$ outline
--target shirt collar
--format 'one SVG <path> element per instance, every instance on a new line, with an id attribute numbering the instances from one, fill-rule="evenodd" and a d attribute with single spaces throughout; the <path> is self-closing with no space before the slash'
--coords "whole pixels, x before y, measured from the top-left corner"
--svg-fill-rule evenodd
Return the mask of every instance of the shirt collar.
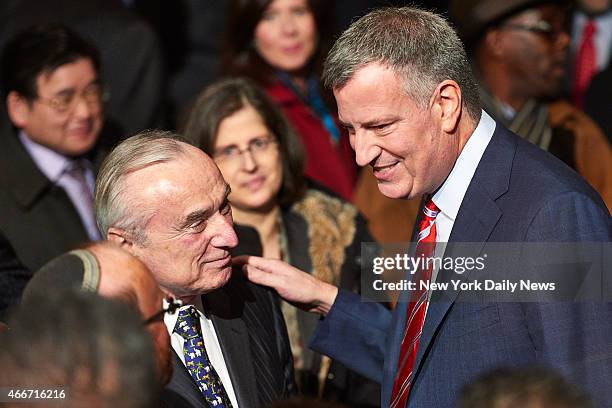
<path id="1" fill-rule="evenodd" d="M 484 111 L 482 111 L 480 120 L 476 128 L 463 148 L 453 168 L 445 181 L 432 198 L 432 200 L 442 212 L 454 221 L 455 220 L 464 197 L 478 165 L 487 146 L 491 139 L 496 127 L 496 122 Z"/>
<path id="2" fill-rule="evenodd" d="M 164 313 L 164 322 L 170 335 L 172 335 L 177 322 L 180 311 L 185 309 L 191 306 L 195 306 L 196 309 L 201 318 L 203 315 L 203 307 L 202 303 L 201 296 L 195 296 L 193 303 L 185 304 L 176 310 L 174 314 Z M 168 307 L 168 303 L 166 299 L 163 299 L 163 307 L 164 309 Z"/>
<path id="3" fill-rule="evenodd" d="M 31 157 L 36 165 L 41 171 L 51 182 L 56 183 L 64 172 L 70 160 L 70 159 L 52 150 L 47 147 L 35 142 L 24 132 L 20 130 L 19 135 L 20 140 L 24 147 Z"/>

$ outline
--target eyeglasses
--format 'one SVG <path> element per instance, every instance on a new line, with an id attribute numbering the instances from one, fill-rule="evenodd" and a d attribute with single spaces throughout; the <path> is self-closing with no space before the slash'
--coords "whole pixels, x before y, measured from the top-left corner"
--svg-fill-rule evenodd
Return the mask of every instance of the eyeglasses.
<path id="1" fill-rule="evenodd" d="M 541 20 L 532 24 L 510 23 L 504 24 L 500 26 L 502 29 L 515 30 L 526 31 L 531 32 L 542 35 L 546 37 L 551 40 L 555 40 L 563 34 L 568 33 L 568 29 L 565 23 L 558 24 L 554 24 L 548 21 Z"/>
<path id="2" fill-rule="evenodd" d="M 240 149 L 238 146 L 234 145 L 227 146 L 220 150 L 214 153 L 213 157 L 215 161 L 230 164 L 238 164 L 243 154 L 249 152 L 252 156 L 254 158 L 259 160 L 272 150 L 269 149 L 277 143 L 277 142 L 271 138 L 255 138 L 250 141 L 245 149 Z"/>
<path id="3" fill-rule="evenodd" d="M 166 313 L 173 314 L 183 305 L 182 301 L 171 296 L 165 297 L 165 303 L 160 311 L 159 311 L 150 317 L 143 321 L 143 325 L 146 326 L 157 321 L 162 320 Z"/>
<path id="4" fill-rule="evenodd" d="M 78 93 L 72 90 L 62 92 L 50 98 L 46 98 L 38 96 L 36 100 L 49 106 L 59 113 L 66 113 L 73 110 L 80 99 L 84 100 L 86 103 L 92 107 L 98 107 L 104 102 L 108 100 L 110 94 L 106 88 L 101 84 L 97 83 L 93 83 L 86 87 L 82 92 Z"/>

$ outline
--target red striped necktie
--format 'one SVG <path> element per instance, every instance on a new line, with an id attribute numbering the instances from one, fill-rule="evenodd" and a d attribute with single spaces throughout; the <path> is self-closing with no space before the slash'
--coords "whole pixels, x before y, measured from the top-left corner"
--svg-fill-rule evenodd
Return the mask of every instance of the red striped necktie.
<path id="1" fill-rule="evenodd" d="M 577 107 L 582 108 L 584 101 L 584 96 L 590 82 L 597 70 L 596 63 L 596 52 L 594 38 L 596 31 L 596 23 L 592 20 L 588 20 L 584 27 L 579 48 L 576 55 L 574 70 L 574 90 L 573 99 L 574 103 Z"/>
<path id="2" fill-rule="evenodd" d="M 418 269 L 414 276 L 414 280 L 417 284 L 416 290 L 411 292 L 407 309 L 407 318 L 398 361 L 398 368 L 392 390 L 390 408 L 403 408 L 406 404 L 413 377 L 413 370 L 419 342 L 423 327 L 427 305 L 428 292 L 418 283 L 422 281 L 430 282 L 432 269 L 426 267 Z M 436 240 L 436 230 L 435 219 L 440 211 L 430 198 L 422 209 L 423 213 L 418 226 L 418 232 L 415 256 L 425 259 L 434 255 Z"/>

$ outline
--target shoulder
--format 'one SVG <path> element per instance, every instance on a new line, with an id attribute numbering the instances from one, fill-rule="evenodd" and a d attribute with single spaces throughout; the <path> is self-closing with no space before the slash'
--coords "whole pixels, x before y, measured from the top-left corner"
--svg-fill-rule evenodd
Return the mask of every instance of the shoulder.
<path id="1" fill-rule="evenodd" d="M 318 188 L 309 188 L 303 197 L 291 206 L 290 212 L 298 215 L 306 221 L 309 226 L 314 223 L 319 224 L 329 224 L 330 228 L 345 230 L 354 228 L 355 220 L 358 215 L 357 208 L 350 203 L 330 193 Z"/>
<path id="2" fill-rule="evenodd" d="M 496 202 L 508 220 L 513 220 L 516 229 L 523 225 L 525 234 L 524 239 L 531 240 L 579 240 L 600 237 L 602 233 L 610 234 L 610 216 L 606 207 L 598 193 L 578 174 L 552 155 L 525 141 L 506 130 L 502 129 L 501 137 L 510 140 L 514 139 L 515 149 L 507 151 L 512 157 L 509 174 L 507 191 L 498 198 Z M 495 172 L 496 163 L 488 163 L 488 172 Z"/>

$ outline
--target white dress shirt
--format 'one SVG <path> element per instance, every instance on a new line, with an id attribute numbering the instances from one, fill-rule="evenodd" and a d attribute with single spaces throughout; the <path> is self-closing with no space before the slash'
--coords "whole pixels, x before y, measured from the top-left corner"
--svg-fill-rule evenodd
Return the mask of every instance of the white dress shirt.
<path id="1" fill-rule="evenodd" d="M 63 188 L 77 212 L 82 222 L 88 236 L 90 240 L 99 240 L 101 236 L 96 224 L 93 208 L 93 198 L 95 179 L 91 166 L 83 166 L 84 175 L 86 186 L 84 186 L 66 173 L 66 171 L 71 165 L 71 159 L 31 140 L 22 130 L 19 134 L 20 141 L 36 165 L 40 170 L 53 184 L 58 185 Z M 84 196 L 82 188 L 87 188 L 89 192 L 88 196 Z"/>
<path id="2" fill-rule="evenodd" d="M 440 210 L 435 220 L 436 230 L 436 239 L 435 258 L 442 258 L 456 218 L 464 197 L 478 165 L 483 154 L 491 139 L 496 127 L 496 122 L 483 110 L 481 114 L 481 118 L 475 130 L 463 148 L 450 173 L 446 180 L 433 196 L 432 200 Z M 438 268 L 433 268 L 430 282 L 436 282 Z"/>
<path id="3" fill-rule="evenodd" d="M 433 196 L 432 200 L 440 210 L 435 222 L 436 226 L 436 241 L 444 243 L 448 242 L 456 218 L 467 190 L 483 154 L 491 139 L 496 127 L 496 122 L 484 111 L 482 111 L 481 118 L 475 130 L 463 148 L 455 164 L 446 180 Z"/>
<path id="4" fill-rule="evenodd" d="M 226 363 L 212 321 L 202 312 L 203 308 L 200 295 L 196 297 L 193 303 L 200 317 L 200 323 L 205 349 L 211 363 L 218 375 L 230 400 L 233 407 L 239 407 Z M 170 335 L 171 343 L 172 347 L 184 365 L 183 346 L 185 340 L 182 336 L 174 332 L 174 328 L 176 324 L 180 310 L 187 308 L 190 305 L 184 305 L 173 314 L 166 313 L 164 317 L 164 322 Z"/>

